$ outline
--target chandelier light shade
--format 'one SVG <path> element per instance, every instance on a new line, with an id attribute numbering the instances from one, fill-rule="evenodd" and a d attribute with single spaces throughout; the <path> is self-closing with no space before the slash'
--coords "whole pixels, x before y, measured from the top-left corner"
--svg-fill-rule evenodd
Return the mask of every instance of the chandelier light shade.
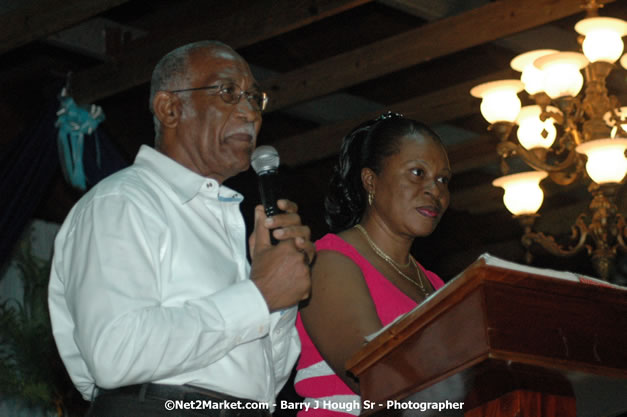
<path id="1" fill-rule="evenodd" d="M 627 69 L 627 54 L 624 54 L 620 60 L 620 64 L 621 64 L 623 68 Z"/>
<path id="2" fill-rule="evenodd" d="M 627 34 L 627 22 L 619 19 L 608 17 L 591 17 L 579 21 L 575 26 L 575 30 L 579 33 L 586 36 L 582 45 L 583 53 L 590 62 L 596 62 L 601 61 L 610 63 L 614 63 L 621 57 L 624 47 L 623 42 L 621 38 Z"/>
<path id="3" fill-rule="evenodd" d="M 482 100 L 480 107 L 482 115 L 489 123 L 506 122 L 513 123 L 516 119 L 521 108 L 521 102 L 517 95 L 517 93 L 523 90 L 524 84 L 519 80 L 501 80 L 481 84 L 471 89 L 470 94 L 475 97 L 481 98 Z"/>
<path id="4" fill-rule="evenodd" d="M 584 81 L 580 70 L 588 64 L 588 60 L 583 54 L 575 52 L 559 52 L 540 57 L 534 61 L 534 65 L 542 71 L 544 76 L 543 87 L 543 91 L 552 99 L 567 96 L 574 97 L 580 92 Z"/>
<path id="5" fill-rule="evenodd" d="M 627 160 L 625 157 L 625 151 L 627 148 L 627 139 L 611 139 L 609 138 L 590 141 L 577 146 L 575 151 L 587 155 L 586 170 L 591 179 L 598 184 L 616 183 L 620 183 L 627 173 Z"/>
<path id="6" fill-rule="evenodd" d="M 492 183 L 493 185 L 504 189 L 503 201 L 507 209 L 516 216 L 534 214 L 537 212 L 542 204 L 544 196 L 543 192 L 539 185 L 540 181 L 547 177 L 547 173 L 542 171 L 534 171 L 508 175 L 495 179 Z"/>
<path id="7" fill-rule="evenodd" d="M 541 106 L 537 105 L 522 106 L 516 121 L 518 125 L 517 136 L 520 143 L 525 149 L 530 150 L 534 148 L 550 148 L 555 140 L 557 134 L 557 130 L 555 126 L 555 120 L 550 117 L 543 121 L 539 118 L 542 112 Z M 560 113 L 558 109 L 549 105 L 546 110 L 557 113 Z"/>
<path id="8" fill-rule="evenodd" d="M 549 49 L 540 49 L 531 51 L 518 55 L 510 62 L 510 66 L 515 70 L 522 73 L 521 76 L 521 81 L 523 82 L 525 91 L 532 95 L 543 91 L 544 85 L 544 75 L 542 71 L 534 65 L 534 61 L 540 57 L 558 52 L 557 50 Z"/>

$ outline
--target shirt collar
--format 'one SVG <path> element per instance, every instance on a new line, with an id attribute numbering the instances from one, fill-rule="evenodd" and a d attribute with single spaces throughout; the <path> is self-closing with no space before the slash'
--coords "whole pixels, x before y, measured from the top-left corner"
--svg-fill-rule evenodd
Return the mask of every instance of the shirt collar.
<path id="1" fill-rule="evenodd" d="M 149 169 L 157 174 L 162 180 L 168 184 L 180 200 L 181 204 L 185 204 L 196 196 L 202 188 L 210 184 L 215 191 L 216 197 L 223 201 L 223 195 L 232 200 L 240 201 L 244 199 L 238 193 L 223 185 L 220 185 L 215 179 L 204 177 L 192 171 L 180 164 L 175 160 L 147 145 L 142 145 L 135 159 L 135 165 Z"/>

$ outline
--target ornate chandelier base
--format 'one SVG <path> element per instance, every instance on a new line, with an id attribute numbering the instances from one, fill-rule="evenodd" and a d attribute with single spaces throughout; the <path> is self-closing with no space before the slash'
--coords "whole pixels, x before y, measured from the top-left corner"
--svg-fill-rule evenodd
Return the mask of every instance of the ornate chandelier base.
<path id="1" fill-rule="evenodd" d="M 551 254 L 562 257 L 570 257 L 585 249 L 590 257 L 595 270 L 599 277 L 606 281 L 610 279 L 618 250 L 627 252 L 627 223 L 623 215 L 619 212 L 616 202 L 617 193 L 621 184 L 607 184 L 599 185 L 593 182 L 588 189 L 593 197 L 589 205 L 588 213 L 581 213 L 571 228 L 570 243 L 566 245 L 561 245 L 556 242 L 554 237 L 533 231 L 533 226 L 538 216 L 537 214 L 515 216 L 524 228 L 524 232 L 521 241 L 526 250 L 525 259 L 527 263 L 531 263 L 533 259 L 531 248 L 534 243 L 539 245 Z"/>

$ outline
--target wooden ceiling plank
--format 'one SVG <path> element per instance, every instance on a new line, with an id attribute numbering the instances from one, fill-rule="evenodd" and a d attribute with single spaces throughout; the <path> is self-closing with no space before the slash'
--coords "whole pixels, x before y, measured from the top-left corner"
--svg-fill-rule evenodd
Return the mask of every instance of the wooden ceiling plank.
<path id="1" fill-rule="evenodd" d="M 400 70 L 475 46 L 489 42 L 578 13 L 582 13 L 581 0 L 526 0 L 522 6 L 519 0 L 500 0 L 461 14 L 430 23 L 415 29 L 333 57 L 263 81 L 262 85 L 269 93 L 272 98 L 268 105 L 270 111 L 279 109 L 331 93 L 386 74 Z"/>
<path id="2" fill-rule="evenodd" d="M 480 103 L 477 99 L 469 95 L 469 90 L 474 86 L 481 83 L 510 77 L 514 74 L 513 70 L 505 70 L 493 73 L 483 77 L 456 85 L 384 108 L 361 116 L 357 118 L 323 126 L 300 135 L 284 138 L 272 143 L 281 155 L 282 162 L 292 166 L 297 166 L 335 155 L 339 150 L 342 137 L 358 124 L 376 117 L 386 111 L 390 110 L 431 125 L 445 122 L 476 113 Z M 463 166 L 476 166 L 478 165 L 465 157 L 459 161 L 451 159 L 451 165 L 459 164 Z M 460 151 L 454 155 L 463 155 Z M 477 155 L 478 159 L 486 156 Z"/>
<path id="3" fill-rule="evenodd" d="M 430 20 L 434 20 L 442 17 L 446 15 L 449 1 L 435 2 L 427 0 L 377 0 L 378 2 L 387 6 L 423 19 Z"/>
<path id="4" fill-rule="evenodd" d="M 475 8 L 487 3 L 487 0 L 451 0 L 443 1 L 423 0 L 378 0 L 378 2 L 387 6 L 424 19 L 433 20 L 448 16 L 454 15 L 470 9 Z"/>
<path id="5" fill-rule="evenodd" d="M 137 41 L 129 45 L 126 53 L 122 54 L 114 63 L 101 65 L 75 74 L 72 81 L 74 98 L 81 104 L 90 103 L 142 84 L 149 81 L 153 67 L 164 54 L 183 44 L 203 39 L 218 39 L 237 49 L 293 30 L 324 18 L 364 4 L 373 0 L 259 0 L 248 4 L 246 8 L 236 7 L 238 2 L 229 3 L 233 8 L 232 12 L 222 14 L 227 17 L 215 21 L 208 18 L 202 25 L 185 28 L 173 25 L 174 34 L 165 30 Z"/>
<path id="6" fill-rule="evenodd" d="M 503 194 L 503 190 L 487 183 L 471 187 L 467 187 L 463 190 L 459 190 L 451 194 L 450 208 L 459 211 L 466 211 L 475 214 L 480 214 L 498 211 L 505 210 L 502 198 Z"/>
<path id="7" fill-rule="evenodd" d="M 18 7 L 0 15 L 0 54 L 1 54 L 79 23 L 102 12 L 127 2 L 129 0 L 95 0 L 91 1 L 77 0 L 39 0 L 37 1 L 24 2 Z"/>
<path id="8" fill-rule="evenodd" d="M 475 137 L 454 146 L 447 147 L 447 151 L 453 174 L 457 175 L 471 170 L 480 168 L 490 164 L 494 164 L 499 162 L 499 157 L 496 151 L 496 146 L 500 140 L 493 134 L 487 133 L 482 135 Z"/>

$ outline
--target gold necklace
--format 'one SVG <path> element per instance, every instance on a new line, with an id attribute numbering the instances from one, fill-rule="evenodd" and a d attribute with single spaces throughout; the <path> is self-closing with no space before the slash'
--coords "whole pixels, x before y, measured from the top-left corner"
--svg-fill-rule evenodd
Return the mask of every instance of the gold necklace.
<path id="1" fill-rule="evenodd" d="M 391 257 L 381 250 L 372 240 L 367 232 L 360 224 L 356 224 L 354 227 L 362 233 L 370 246 L 376 254 L 393 267 L 393 268 L 397 273 L 410 282 L 418 287 L 422 291 L 426 298 L 429 294 L 422 280 L 423 274 L 421 270 L 412 256 L 409 256 L 410 259 L 407 265 L 408 267 L 410 262 L 413 264 L 417 272 L 418 276 L 418 281 L 413 279 L 401 271 L 397 266 L 398 263 L 394 261 Z"/>
<path id="2" fill-rule="evenodd" d="M 366 231 L 360 224 L 356 224 L 354 227 L 358 229 L 363 234 L 374 251 L 382 258 L 387 262 L 393 265 L 397 268 L 406 268 L 410 266 L 411 260 L 411 256 L 408 256 L 408 260 L 404 265 L 398 262 L 393 259 L 379 248 L 371 239 Z"/>

